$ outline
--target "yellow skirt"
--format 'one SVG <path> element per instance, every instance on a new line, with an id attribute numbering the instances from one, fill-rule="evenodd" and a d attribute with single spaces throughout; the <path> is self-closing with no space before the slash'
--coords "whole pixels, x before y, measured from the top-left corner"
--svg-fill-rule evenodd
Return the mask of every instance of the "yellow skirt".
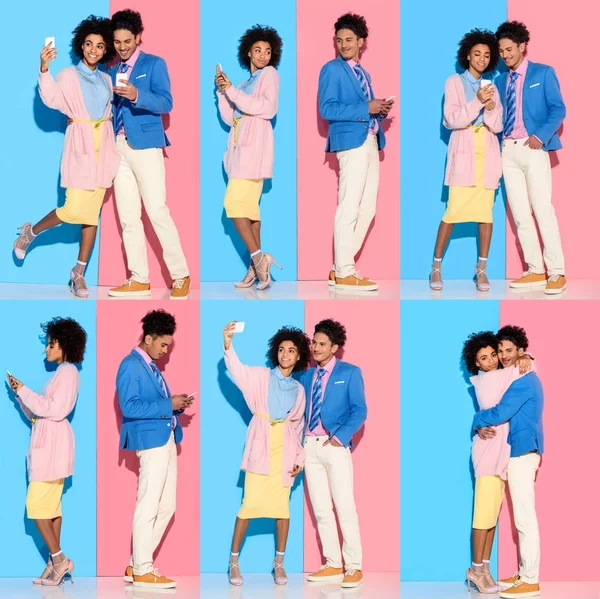
<path id="1" fill-rule="evenodd" d="M 505 482 L 499 476 L 493 475 L 476 477 L 475 489 L 474 510 L 473 523 L 472 527 L 476 529 L 488 530 L 496 526 L 505 493 Z"/>
<path id="2" fill-rule="evenodd" d="M 260 221 L 260 216 L 259 203 L 263 187 L 263 179 L 230 179 L 227 186 L 224 201 L 225 212 L 228 218 L 247 218 L 253 221 Z"/>
<path id="3" fill-rule="evenodd" d="M 42 481 L 33 481 L 29 483 L 26 502 L 27 515 L 29 519 L 53 519 L 62 516 L 61 504 L 61 500 L 64 484 L 64 479 L 60 479 L 48 482 Z"/>
<path id="4" fill-rule="evenodd" d="M 475 186 L 462 187 L 450 186 L 449 193 L 449 198 L 446 211 L 441 220 L 446 223 L 457 223 L 466 222 L 489 223 L 494 222 L 492 214 L 495 190 L 484 188 L 484 180 L 486 144 L 487 132 L 484 126 L 473 127 L 475 155 L 475 162 L 476 182 Z"/>
<path id="5" fill-rule="evenodd" d="M 284 423 L 279 423 L 269 427 L 270 431 L 270 475 L 264 475 L 247 472 L 245 477 L 244 496 L 242 506 L 237 515 L 240 519 L 263 518 L 290 519 L 289 503 L 291 488 L 283 485 L 283 459 Z"/>
<path id="6" fill-rule="evenodd" d="M 94 225 L 98 225 L 99 215 L 104 199 L 106 189 L 97 187 L 93 190 L 67 188 L 65 204 L 56 210 L 57 215 L 61 221 L 71 224 Z M 94 145 L 97 161 L 100 147 L 103 125 L 103 121 L 97 121 L 92 127 L 94 139 Z"/>

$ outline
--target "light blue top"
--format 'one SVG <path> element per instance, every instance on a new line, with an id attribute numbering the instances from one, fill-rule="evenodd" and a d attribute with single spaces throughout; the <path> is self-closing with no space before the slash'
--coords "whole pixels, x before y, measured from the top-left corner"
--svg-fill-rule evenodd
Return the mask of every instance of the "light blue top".
<path id="1" fill-rule="evenodd" d="M 248 95 L 253 95 L 254 91 L 259 76 L 262 71 L 263 70 L 259 69 L 255 73 L 251 75 L 249 79 L 242 83 L 239 88 L 243 92 Z M 241 117 L 244 114 L 238 110 L 236 105 L 234 116 L 237 118 Z"/>
<path id="2" fill-rule="evenodd" d="M 460 76 L 464 87 L 467 103 L 471 101 L 475 98 L 480 87 L 481 79 L 477 80 L 473 76 L 467 69 Z M 484 118 L 483 107 L 475 120 L 471 124 L 475 126 L 483 124 Z"/>
<path id="3" fill-rule="evenodd" d="M 275 420 L 285 419 L 293 407 L 297 399 L 299 384 L 292 376 L 286 377 L 282 374 L 279 368 L 276 367 L 271 370 L 269 382 L 268 398 L 269 417 Z"/>
<path id="4" fill-rule="evenodd" d="M 91 120 L 101 120 L 104 116 L 106 108 L 112 96 L 112 90 L 108 82 L 101 71 L 97 68 L 93 71 L 81 61 L 76 66 L 76 68 L 85 105 Z"/>

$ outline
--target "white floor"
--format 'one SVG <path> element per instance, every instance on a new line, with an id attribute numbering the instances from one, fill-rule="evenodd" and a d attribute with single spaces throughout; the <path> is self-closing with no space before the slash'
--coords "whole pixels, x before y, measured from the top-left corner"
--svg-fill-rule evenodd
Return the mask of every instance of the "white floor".
<path id="1" fill-rule="evenodd" d="M 177 577 L 177 588 L 172 590 L 143 590 L 124 584 L 121 578 L 76 578 L 74 584 L 67 582 L 59 587 L 44 588 L 32 585 L 29 578 L 0 578 L 0 598 L 12 599 L 53 598 L 96 599 L 161 599 L 172 595 L 181 599 L 201 598 L 216 599 L 397 599 L 465 599 L 469 596 L 464 583 L 399 583 L 398 574 L 367 574 L 363 585 L 355 589 L 343 589 L 338 585 L 319 586 L 306 583 L 304 574 L 290 574 L 289 584 L 285 586 L 275 586 L 272 577 L 266 574 L 245 574 L 243 587 L 233 587 L 229 585 L 225 574 L 205 574 L 200 577 Z M 542 599 L 600 599 L 600 582 L 553 582 L 541 584 Z M 478 599 L 476 593 L 472 599 Z"/>
<path id="2" fill-rule="evenodd" d="M 508 280 L 490 280 L 491 288 L 489 292 L 477 292 L 473 280 L 445 280 L 443 291 L 432 291 L 429 287 L 428 280 L 407 280 L 400 281 L 401 293 L 401 299 L 416 300 L 544 300 L 552 301 L 557 300 L 600 300 L 600 280 L 579 280 L 569 279 L 567 288 L 561 295 L 545 295 L 543 288 L 527 291 L 510 289 Z"/>

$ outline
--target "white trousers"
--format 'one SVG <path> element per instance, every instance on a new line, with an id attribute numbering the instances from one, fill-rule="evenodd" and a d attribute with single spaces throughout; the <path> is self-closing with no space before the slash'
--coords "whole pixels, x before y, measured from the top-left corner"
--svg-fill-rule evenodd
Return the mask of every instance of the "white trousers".
<path id="1" fill-rule="evenodd" d="M 357 148 L 337 152 L 339 167 L 338 203 L 335 215 L 334 228 L 334 247 L 336 276 L 342 278 L 352 275 L 355 271 L 355 258 L 362 246 L 370 225 L 375 215 L 379 181 L 379 172 L 380 166 L 377 136 L 368 134 L 364 144 Z"/>
<path id="2" fill-rule="evenodd" d="M 115 200 L 122 230 L 123 241 L 127 258 L 127 265 L 133 280 L 142 283 L 149 283 L 149 271 L 146 244 L 142 219 L 142 200 L 146 212 L 161 245 L 163 253 L 163 259 L 173 280 L 189 276 L 189 272 L 176 227 L 166 203 L 165 163 L 162 148 L 133 149 L 122 134 L 117 139 L 117 148 L 121 157 L 120 165 L 114 182 Z"/>
<path id="3" fill-rule="evenodd" d="M 540 556 L 540 539 L 538 523 L 535 505 L 535 478 L 540 462 L 540 455 L 536 453 L 530 453 L 510 459 L 508 469 L 508 482 L 512 501 L 514 521 L 518 532 L 518 544 L 520 560 L 519 574 L 523 581 L 532 584 L 537 584 L 539 580 Z"/>
<path id="4" fill-rule="evenodd" d="M 310 500 L 317 523 L 318 531 L 327 565 L 336 568 L 342 568 L 342 553 L 346 570 L 353 569 L 362 570 L 362 551 L 358 517 L 354 499 L 353 480 L 353 467 L 350 449 L 331 445 L 324 446 L 327 436 L 322 437 L 306 437 L 304 442 L 305 452 L 305 476 Z M 340 551 L 340 545 L 333 505 L 336 510 L 343 539 L 342 551 Z"/>
<path id="5" fill-rule="evenodd" d="M 164 446 L 135 451 L 140 463 L 137 498 L 133 521 L 133 553 L 131 562 L 135 575 L 143 575 L 153 570 L 153 555 L 161 541 L 166 528 L 174 514 L 176 505 L 177 467 L 177 449 L 173 432 Z"/>
<path id="6" fill-rule="evenodd" d="M 515 223 L 520 244 L 529 270 L 542 275 L 547 270 L 549 275 L 565 275 L 565 267 L 558 223 L 552 201 L 552 179 L 550 159 L 548 152 L 543 150 L 533 150 L 524 145 L 525 139 L 503 141 L 503 171 L 508 201 Z M 536 221 L 544 247 L 543 258 L 535 222 Z"/>

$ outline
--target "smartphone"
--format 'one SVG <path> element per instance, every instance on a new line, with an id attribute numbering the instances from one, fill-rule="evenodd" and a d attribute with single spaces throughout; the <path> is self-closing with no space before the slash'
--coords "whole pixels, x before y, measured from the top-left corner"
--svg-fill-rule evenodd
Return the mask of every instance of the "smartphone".
<path id="1" fill-rule="evenodd" d="M 391 96 L 387 98 L 386 98 L 385 102 L 390 102 L 395 101 L 396 96 L 394 95 Z"/>
<path id="2" fill-rule="evenodd" d="M 482 88 L 485 87 L 491 83 L 491 81 L 489 80 L 482 79 L 480 85 Z"/>
<path id="3" fill-rule="evenodd" d="M 118 87 L 125 87 L 125 85 L 122 81 L 128 81 L 128 77 L 127 73 L 117 73 L 116 76 L 116 82 L 115 86 Z"/>
<path id="4" fill-rule="evenodd" d="M 217 63 L 216 68 L 217 75 L 218 74 L 222 72 L 222 68 L 221 63 Z"/>
<path id="5" fill-rule="evenodd" d="M 51 37 L 47 37 L 45 38 L 44 47 L 48 45 L 49 44 L 51 44 L 54 49 L 55 47 L 55 37 L 53 36 Z"/>
<path id="6" fill-rule="evenodd" d="M 236 322 L 235 321 L 233 333 L 240 333 L 244 332 L 245 326 L 245 322 Z"/>
<path id="7" fill-rule="evenodd" d="M 7 368 L 6 372 L 8 376 L 14 378 L 12 374 L 8 371 L 8 370 Z"/>
<path id="8" fill-rule="evenodd" d="M 190 398 L 196 395 L 199 392 L 195 391 L 197 392 L 194 392 L 188 395 L 188 398 Z"/>

